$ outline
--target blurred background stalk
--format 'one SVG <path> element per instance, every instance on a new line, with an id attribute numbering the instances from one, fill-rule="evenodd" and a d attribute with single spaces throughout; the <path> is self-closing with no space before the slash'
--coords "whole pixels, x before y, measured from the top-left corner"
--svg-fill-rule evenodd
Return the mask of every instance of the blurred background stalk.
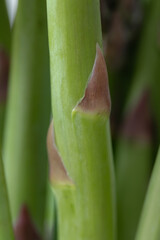
<path id="1" fill-rule="evenodd" d="M 13 223 L 16 221 L 21 209 L 23 205 L 27 208 L 33 222 L 39 230 L 43 231 L 46 197 L 47 175 L 46 135 L 50 117 L 50 99 L 49 76 L 49 67 L 48 44 L 47 32 L 46 9 L 46 4 L 45 0 L 19 0 L 18 9 L 14 27 L 13 36 L 12 62 L 11 67 L 9 92 L 7 110 L 7 115 L 5 132 L 4 153 L 4 157 L 5 169 Z"/>
<path id="2" fill-rule="evenodd" d="M 0 239 L 3 240 L 3 239 L 8 240 L 14 240 L 14 236 L 12 227 L 10 211 L 9 207 L 8 196 L 6 185 L 4 170 L 3 166 L 3 162 L 1 156 L 1 148 L 0 151 Z"/>
<path id="3" fill-rule="evenodd" d="M 143 25 L 144 15 L 144 9 L 146 4 L 142 3 L 142 1 L 138 0 L 101 0 L 101 13 L 103 36 L 103 41 L 105 58 L 107 63 L 108 70 L 110 82 L 110 87 L 112 103 L 111 121 L 112 135 L 112 139 L 115 147 L 121 120 L 123 115 L 123 107 L 125 103 L 128 91 L 130 87 L 132 80 L 132 76 L 134 72 L 134 63 L 137 50 L 136 48 L 139 41 L 140 35 L 140 31 Z"/>
<path id="4" fill-rule="evenodd" d="M 4 129 L 5 119 L 5 115 L 6 101 L 7 93 L 8 79 L 9 71 L 10 53 L 11 37 L 11 33 L 8 16 L 6 7 L 5 2 L 5 0 L 0 0 L 0 148 L 2 148 L 3 135 Z"/>
<path id="5" fill-rule="evenodd" d="M 152 123 L 149 98 L 148 92 L 144 91 L 138 102 L 129 112 L 125 117 L 123 124 L 117 144 L 116 153 L 116 166 L 117 188 L 117 199 L 118 221 L 118 240 L 132 240 L 134 239 L 139 220 L 140 215 L 142 208 L 149 180 L 152 164 L 152 154 L 153 150 L 152 143 Z"/>
<path id="6" fill-rule="evenodd" d="M 135 234 L 148 182 L 153 163 L 153 154 L 157 147 L 156 144 L 155 138 L 159 131 L 159 124 L 157 120 L 157 127 L 158 131 L 155 132 L 155 123 L 154 119 L 158 119 L 159 111 L 159 105 L 158 96 L 155 92 L 159 85 L 160 73 L 158 68 L 160 57 L 158 46 L 158 37 L 160 17 L 160 1 L 154 0 L 156 1 L 149 1 L 146 9 L 145 20 L 142 31 L 137 53 L 137 57 L 135 59 L 135 71 L 130 89 L 123 116 L 124 120 L 123 127 L 123 134 L 121 131 L 119 139 L 117 144 L 116 155 L 117 189 L 118 187 L 118 226 L 120 239 L 134 239 Z M 153 101 L 157 96 L 157 101 L 153 102 Z M 131 120 L 131 124 L 127 122 Z"/>
<path id="7" fill-rule="evenodd" d="M 159 149 L 156 161 L 153 170 L 146 197 L 138 228 L 135 240 L 151 240 L 149 239 L 155 240 L 159 240 L 160 238 L 160 189 L 160 149 Z"/>
<path id="8" fill-rule="evenodd" d="M 157 91 L 159 85 L 160 73 L 159 69 L 160 55 L 159 33 L 160 31 L 160 0 L 155 0 L 153 1 L 149 1 L 146 11 L 144 26 L 142 30 L 141 37 L 137 52 L 137 56 L 135 60 L 135 71 L 133 77 L 133 82 L 130 88 L 130 91 L 128 95 L 128 99 L 125 111 L 127 112 L 137 101 L 143 93 L 144 89 L 148 89 L 150 91 L 152 103 L 152 113 L 155 117 L 157 123 L 157 127 L 159 136 L 160 136 L 160 125 L 159 127 L 160 120 L 159 99 L 158 101 L 159 95 L 159 91 Z"/>

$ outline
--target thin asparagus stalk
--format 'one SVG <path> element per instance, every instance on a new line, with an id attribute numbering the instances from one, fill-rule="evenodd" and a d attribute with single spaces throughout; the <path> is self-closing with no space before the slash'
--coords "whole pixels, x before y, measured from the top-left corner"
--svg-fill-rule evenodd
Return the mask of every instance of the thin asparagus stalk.
<path id="1" fill-rule="evenodd" d="M 135 234 L 137 224 L 147 184 L 147 180 L 149 176 L 149 169 L 151 158 L 151 142 L 146 141 L 144 137 L 139 139 L 138 135 L 130 140 L 124 136 L 119 141 L 117 152 L 117 166 L 116 166 L 118 190 L 118 226 L 120 237 L 120 239 L 133 239 Z M 138 102 L 144 94 L 144 89 L 149 89 L 155 83 L 154 72 L 157 72 L 156 68 L 159 61 L 159 55 L 157 51 L 157 38 L 160 13 L 160 2 L 155 0 L 148 3 L 149 4 L 146 21 L 142 34 L 136 65 L 136 69 L 131 88 L 125 111 L 125 116 L 130 115 L 130 109 L 134 109 Z M 141 118 L 145 116 L 144 112 L 145 108 L 143 106 L 134 120 L 130 129 L 133 134 L 140 132 L 140 134 L 145 127 L 146 134 L 148 131 L 146 125 L 148 117 Z M 145 120 L 139 125 L 139 129 L 134 128 L 141 119 Z M 135 200 L 135 195 L 137 196 Z"/>
<path id="2" fill-rule="evenodd" d="M 130 240 L 134 239 L 143 203 L 149 179 L 152 159 L 151 117 L 148 92 L 144 92 L 136 105 L 128 114 L 125 118 L 123 127 L 119 138 L 117 147 L 116 152 L 116 169 L 117 185 L 117 189 L 118 231 L 118 236 L 120 240 Z"/>
<path id="3" fill-rule="evenodd" d="M 10 44 L 11 34 L 10 30 L 9 21 L 7 13 L 6 5 L 4 0 L 0 0 L 0 147 L 2 147 L 3 134 L 5 118 L 5 108 L 6 104 L 7 86 L 8 80 L 9 64 Z"/>
<path id="4" fill-rule="evenodd" d="M 9 20 L 7 12 L 6 3 L 5 5 L 5 0 L 0 0 L 0 33 L 1 31 L 0 38 L 0 49 L 4 49 L 9 56 L 10 53 L 11 33 L 10 29 Z"/>
<path id="5" fill-rule="evenodd" d="M 3 162 L 2 163 L 1 152 L 0 155 L 0 240 L 14 240 L 14 236 L 11 221 L 11 219 L 9 206 L 8 197 L 6 185 L 4 173 Z"/>
<path id="6" fill-rule="evenodd" d="M 138 229 L 135 240 L 159 240 L 160 238 L 160 190 L 160 150 L 159 150 L 155 164 L 152 174 L 145 202 L 139 224 Z"/>
<path id="7" fill-rule="evenodd" d="M 89 240 L 116 239 L 115 198 L 115 190 L 112 154 L 110 138 L 109 121 L 110 103 L 109 98 L 107 74 L 105 63 L 101 50 L 98 46 L 96 56 L 96 42 L 102 46 L 102 40 L 100 23 L 99 0 L 64 1 L 60 3 L 56 0 L 47 0 L 50 53 L 51 68 L 52 106 L 57 154 L 53 149 L 53 127 L 50 128 L 48 139 L 48 148 L 51 165 L 51 181 L 55 193 L 58 211 L 58 238 L 61 240 Z M 89 94 L 84 100 L 80 101 L 84 94 L 88 78 L 91 73 L 90 80 L 86 89 L 86 96 Z M 85 100 L 89 103 L 86 107 L 82 105 Z M 93 101 L 97 107 L 92 106 Z M 94 64 L 95 54 L 96 59 Z M 93 63 L 94 67 L 92 72 Z"/>
<path id="8" fill-rule="evenodd" d="M 136 50 L 135 52 L 136 45 L 135 42 L 139 41 L 139 31 L 143 17 L 143 13 L 140 1 L 135 0 L 129 1 L 131 0 L 125 1 L 127 0 L 113 1 L 103 0 L 102 3 L 103 8 L 102 10 L 102 24 L 104 19 L 108 17 L 108 21 L 106 21 L 106 27 L 107 33 L 103 36 L 104 44 L 104 49 L 108 70 L 110 82 L 110 89 L 112 101 L 111 125 L 112 129 L 112 138 L 114 143 L 117 137 L 118 133 L 119 125 L 121 121 L 123 111 L 122 111 L 131 82 L 134 70 L 134 66 L 133 62 L 135 57 Z M 109 6 L 105 10 L 105 4 Z M 103 15 L 104 10 L 105 18 Z M 121 86 L 123 81 L 123 87 Z"/>
<path id="9" fill-rule="evenodd" d="M 141 39 L 138 51 L 138 56 L 136 62 L 135 74 L 133 80 L 133 84 L 131 87 L 131 92 L 129 93 L 129 97 L 127 107 L 127 109 L 131 108 L 137 100 L 141 95 L 143 91 L 143 89 L 147 87 L 153 89 L 153 88 L 160 89 L 157 87 L 159 84 L 159 63 L 160 59 L 159 48 L 159 42 L 158 38 L 159 34 L 159 30 L 160 8 L 160 2 L 159 0 L 155 0 L 153 1 L 149 1 L 148 4 L 148 11 L 146 15 L 146 21 L 141 35 Z M 153 105 L 153 109 L 155 109 L 155 115 L 159 115 L 159 106 L 158 108 L 155 102 Z M 154 97 L 158 95 L 152 94 L 153 99 Z"/>
<path id="10" fill-rule="evenodd" d="M 4 155 L 6 175 L 9 193 L 9 197 L 11 204 L 12 219 L 14 223 L 19 215 L 20 210 L 23 205 L 27 207 L 34 224 L 42 231 L 44 219 L 46 195 L 47 177 L 47 160 L 46 147 L 45 147 L 47 127 L 50 117 L 49 73 L 48 49 L 46 9 L 45 0 L 20 0 L 14 27 L 13 49 L 12 56 L 12 60 L 9 95 L 7 114 L 4 149 Z"/>

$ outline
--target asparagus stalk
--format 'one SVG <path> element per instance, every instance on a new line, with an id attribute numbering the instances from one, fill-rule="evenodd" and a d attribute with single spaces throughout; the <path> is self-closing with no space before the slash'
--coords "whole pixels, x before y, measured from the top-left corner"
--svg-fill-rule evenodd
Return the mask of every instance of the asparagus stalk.
<path id="1" fill-rule="evenodd" d="M 142 132 L 147 133 L 151 128 L 146 126 L 148 117 L 144 113 L 146 107 L 142 105 L 138 114 L 136 114 L 130 126 L 131 133 L 134 134 L 131 140 L 123 136 L 119 141 L 117 152 L 117 164 L 116 168 L 117 172 L 118 194 L 118 220 L 118 226 L 120 237 L 120 239 L 133 239 L 135 234 L 137 224 L 147 184 L 147 180 L 149 176 L 149 169 L 151 158 L 151 142 L 146 135 L 147 139 L 139 137 L 138 131 L 141 135 Z M 149 4 L 146 21 L 142 34 L 140 44 L 138 51 L 138 56 L 136 64 L 136 69 L 125 111 L 125 116 L 130 115 L 130 109 L 134 109 L 144 94 L 144 89 L 150 89 L 151 85 L 155 85 L 156 78 L 154 78 L 155 72 L 158 73 L 156 68 L 159 61 L 159 55 L 156 49 L 157 45 L 158 28 L 160 13 L 160 2 L 155 0 L 148 3 Z M 136 128 L 138 122 L 139 127 L 137 130 Z M 135 172 L 137 176 L 134 176 Z M 135 195 L 137 196 L 135 200 Z M 144 119 L 144 121 L 140 120 Z"/>
<path id="2" fill-rule="evenodd" d="M 159 240 L 160 238 L 160 195 L 160 150 L 159 150 L 155 164 L 152 174 L 145 202 L 140 220 L 135 240 L 149 240 L 151 239 L 154 240 Z"/>
<path id="3" fill-rule="evenodd" d="M 122 130 L 121 131 L 121 135 L 119 138 L 117 147 L 116 152 L 116 165 L 117 187 L 117 194 L 118 216 L 118 236 L 120 240 L 130 240 L 134 239 L 143 203 L 149 179 L 150 174 L 152 154 L 151 121 L 151 115 L 149 101 L 149 97 L 148 92 L 144 92 L 143 94 L 134 108 L 130 110 L 130 111 L 125 118 Z"/>
<path id="4" fill-rule="evenodd" d="M 138 51 L 138 57 L 137 57 L 135 73 L 133 80 L 133 85 L 131 86 L 131 90 L 129 94 L 128 105 L 127 103 L 126 109 L 128 109 L 132 107 L 139 97 L 140 98 L 144 88 L 149 88 L 154 89 L 158 89 L 159 75 L 159 64 L 160 56 L 158 48 L 159 50 L 159 42 L 158 38 L 159 34 L 159 30 L 160 8 L 160 1 L 158 0 L 154 0 L 156 1 L 149 1 L 148 4 L 148 11 L 146 15 L 146 21 L 141 35 L 141 39 Z M 155 115 L 157 115 L 158 117 L 159 111 L 159 106 L 158 108 L 155 102 L 153 105 L 153 109 L 155 109 Z M 152 98 L 156 97 L 155 96 L 160 96 L 157 94 L 152 94 Z"/>
<path id="5" fill-rule="evenodd" d="M 10 53 L 10 46 L 11 34 L 9 22 L 5 0 L 0 0 L 0 29 L 1 34 L 0 35 L 0 49 L 2 49 L 2 48 L 6 51 L 7 55 Z"/>
<path id="6" fill-rule="evenodd" d="M 51 165 L 51 182 L 55 193 L 58 211 L 58 236 L 60 240 L 84 239 L 82 240 L 116 239 L 115 198 L 115 190 L 112 154 L 110 138 L 109 121 L 110 103 L 109 98 L 107 74 L 105 63 L 101 50 L 98 46 L 96 54 L 96 42 L 102 47 L 102 40 L 100 23 L 99 0 L 64 1 L 60 3 L 56 0 L 52 1 L 47 1 L 50 52 L 51 68 L 52 107 L 55 133 L 55 140 L 57 147 L 57 155 L 53 149 L 53 127 L 50 128 L 48 139 L 48 146 Z M 86 96 L 81 102 L 87 82 L 90 72 L 91 74 L 90 80 L 86 89 Z M 92 71 L 95 55 L 96 55 L 95 64 Z M 87 105 L 83 104 L 87 101 Z"/>
<path id="7" fill-rule="evenodd" d="M 0 155 L 0 240 L 12 240 L 14 239 L 13 228 L 12 230 L 11 219 L 9 206 L 7 190 L 6 185 L 4 173 L 3 164 L 1 156 L 1 152 Z"/>
<path id="8" fill-rule="evenodd" d="M 20 210 L 23 205 L 26 205 L 35 225 L 42 231 L 42 228 L 44 220 L 47 179 L 47 157 L 45 145 L 47 128 L 50 116 L 49 74 L 48 49 L 46 9 L 45 0 L 20 0 L 14 28 L 12 60 L 9 95 L 7 114 L 4 149 L 4 155 L 6 175 L 9 193 L 9 197 L 11 204 L 12 219 L 14 223 L 19 215 Z"/>
<path id="9" fill-rule="evenodd" d="M 9 21 L 7 13 L 6 5 L 4 0 L 0 0 L 0 147 L 2 147 L 3 134 L 5 118 L 5 108 L 6 104 L 7 86 L 8 81 L 9 63 L 10 43 L 11 34 L 10 30 Z"/>

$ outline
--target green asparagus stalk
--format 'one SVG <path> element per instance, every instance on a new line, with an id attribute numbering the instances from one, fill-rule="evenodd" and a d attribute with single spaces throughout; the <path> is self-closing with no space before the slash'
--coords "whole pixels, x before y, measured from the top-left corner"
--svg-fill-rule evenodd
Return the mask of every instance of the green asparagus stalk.
<path id="1" fill-rule="evenodd" d="M 8 56 L 10 53 L 10 47 L 11 37 L 11 33 L 10 29 L 9 20 L 7 12 L 6 3 L 5 5 L 5 0 L 0 0 L 0 49 L 2 49 L 3 48 L 6 52 Z"/>
<path id="2" fill-rule="evenodd" d="M 151 158 L 151 140 L 148 138 L 146 133 L 150 131 L 150 127 L 146 125 L 148 117 L 145 115 L 146 107 L 142 105 L 141 110 L 135 116 L 129 128 L 133 134 L 134 138 L 131 140 L 123 136 L 119 141 L 116 157 L 117 161 L 116 172 L 117 172 L 118 204 L 118 232 L 120 236 L 120 239 L 133 239 L 135 234 L 138 221 L 143 202 L 146 187 L 149 174 L 149 170 Z M 144 89 L 151 89 L 151 86 L 156 84 L 155 72 L 157 73 L 157 65 L 159 62 L 159 54 L 157 51 L 157 45 L 158 27 L 160 15 L 160 1 L 150 1 L 148 4 L 148 10 L 146 20 L 142 34 L 140 44 L 138 51 L 138 57 L 136 63 L 136 69 L 125 111 L 124 117 L 130 115 L 130 109 L 134 109 L 144 94 Z M 138 133 L 145 132 L 146 137 L 141 138 Z M 136 127 L 138 122 L 138 130 Z M 157 111 L 158 113 L 158 106 Z"/>
<path id="3" fill-rule="evenodd" d="M 118 230 L 118 236 L 120 240 L 130 240 L 134 239 L 140 215 L 143 204 L 146 191 L 148 184 L 150 173 L 152 159 L 151 116 L 149 101 L 149 97 L 148 92 L 144 92 L 136 105 L 128 114 L 125 118 L 122 130 L 118 142 L 116 152 L 116 166 L 117 188 Z"/>
<path id="4" fill-rule="evenodd" d="M 160 176 L 160 150 L 159 150 L 155 164 L 152 174 L 145 202 L 139 224 L 138 229 L 135 240 L 151 240 L 149 239 L 155 240 L 159 240 L 160 238 L 160 203 Z"/>
<path id="5" fill-rule="evenodd" d="M 156 100 L 155 101 L 153 105 L 153 110 L 155 110 L 155 114 L 157 117 L 157 119 L 159 119 L 158 115 L 160 115 L 159 112 L 159 108 L 157 105 L 158 101 L 157 100 L 157 96 L 159 96 L 159 92 L 158 91 L 154 92 L 155 89 L 160 89 L 158 88 L 159 84 L 159 63 L 160 59 L 159 48 L 159 32 L 160 10 L 160 2 L 159 0 L 155 0 L 153 1 L 149 1 L 148 4 L 148 11 L 146 14 L 146 22 L 145 22 L 143 30 L 141 34 L 141 40 L 139 46 L 138 52 L 138 56 L 136 60 L 136 63 L 135 74 L 133 78 L 133 85 L 131 86 L 131 90 L 129 94 L 129 96 L 128 103 L 126 108 L 128 109 L 132 107 L 137 100 L 141 95 L 143 91 L 143 89 L 149 87 L 152 91 L 152 98 Z M 157 121 L 158 125 L 160 121 L 159 122 Z"/>
<path id="6" fill-rule="evenodd" d="M 52 106 L 54 126 L 55 143 L 57 147 L 57 152 L 53 142 L 53 127 L 50 128 L 48 138 L 48 149 L 51 166 L 51 182 L 55 193 L 58 212 L 58 238 L 61 240 L 89 240 L 116 239 L 115 198 L 115 187 L 109 123 L 110 103 L 107 72 L 104 59 L 100 49 L 97 45 L 97 54 L 96 51 L 96 42 L 102 47 L 102 41 L 100 21 L 99 0 L 86 0 L 76 1 L 72 0 L 60 2 L 57 0 L 51 1 L 47 1 L 50 52 L 51 70 Z M 86 88 L 88 77 L 90 79 Z M 81 100 L 84 94 L 85 91 L 85 97 Z"/>
<path id="7" fill-rule="evenodd" d="M 47 127 L 50 117 L 50 105 L 49 82 L 48 44 L 47 33 L 46 4 L 45 5 L 45 0 L 20 0 L 14 27 L 13 48 L 9 95 L 7 114 L 4 149 L 5 168 L 11 206 L 12 219 L 14 223 L 19 215 L 20 209 L 25 204 L 36 227 L 42 231 L 44 220 L 46 195 L 47 177 L 47 160 L 46 147 L 45 147 Z"/>
<path id="8" fill-rule="evenodd" d="M 5 4 L 5 0 L 0 0 L 0 146 L 2 149 L 3 131 L 4 130 L 5 114 L 6 99 L 7 91 L 8 75 L 9 69 L 9 61 L 10 47 L 10 43 L 11 35 L 9 23 L 6 6 Z"/>
<path id="9" fill-rule="evenodd" d="M 3 164 L 1 156 L 1 152 L 0 155 L 0 240 L 14 240 L 14 236 L 11 221 L 11 219 L 9 206 L 8 197 L 6 185 L 4 171 Z"/>

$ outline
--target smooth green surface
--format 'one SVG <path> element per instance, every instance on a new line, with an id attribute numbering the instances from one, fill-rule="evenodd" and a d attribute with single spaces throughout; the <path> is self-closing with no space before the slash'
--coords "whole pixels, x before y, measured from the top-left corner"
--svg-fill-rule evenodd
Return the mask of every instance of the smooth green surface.
<path id="1" fill-rule="evenodd" d="M 4 172 L 3 164 L 1 156 L 1 151 L 0 153 L 0 240 L 13 240 L 14 238 L 13 231 L 11 223 L 11 218 L 10 213 L 8 200 L 8 196 L 7 192 L 5 179 Z"/>
<path id="2" fill-rule="evenodd" d="M 111 240 L 116 238 L 114 185 L 113 175 L 112 156 L 110 143 L 109 120 L 95 116 L 91 117 L 87 115 L 83 117 L 80 113 L 73 113 L 74 117 L 72 119 L 72 110 L 83 96 L 88 79 L 92 69 L 96 53 L 96 42 L 102 47 L 102 42 L 99 5 L 99 0 L 83 0 L 79 1 L 71 0 L 64 1 L 52 0 L 47 0 L 50 54 L 51 72 L 52 108 L 56 142 L 59 151 L 68 173 L 76 187 L 56 187 L 54 191 L 56 196 L 58 209 L 58 234 L 60 240 L 86 240 L 90 239 L 95 240 Z"/>
<path id="3" fill-rule="evenodd" d="M 3 135 L 4 127 L 5 117 L 5 113 L 6 107 L 5 109 L 6 104 L 3 102 L 1 103 L 0 104 L 0 146 L 2 149 L 3 139 Z"/>
<path id="4" fill-rule="evenodd" d="M 77 175 L 75 189 L 71 188 L 66 188 L 62 189 L 58 187 L 54 189 L 57 201 L 58 210 L 59 236 L 58 234 L 59 239 L 67 239 L 86 240 L 91 239 L 95 240 L 116 239 L 115 194 L 113 172 L 111 145 L 109 130 L 109 122 L 105 116 L 90 116 L 84 115 L 78 112 L 74 112 L 73 121 L 74 129 L 76 136 L 76 142 L 77 146 L 75 154 L 75 158 L 77 161 L 77 168 L 75 171 Z"/>
<path id="5" fill-rule="evenodd" d="M 23 204 L 27 205 L 31 214 L 34 223 L 42 232 L 45 210 L 47 178 L 47 165 L 46 142 L 46 138 L 50 115 L 50 101 L 49 78 L 48 48 L 46 10 L 45 0 L 20 0 L 14 27 L 14 32 L 12 58 L 10 85 L 5 136 L 4 151 L 5 168 L 11 206 L 11 210 L 13 222 L 15 221 Z"/>
<path id="6" fill-rule="evenodd" d="M 135 240 L 159 240 L 160 238 L 160 150 L 159 150 L 157 158 L 155 164 L 152 174 L 145 202 L 140 220 L 139 226 L 138 229 Z"/>
<path id="7" fill-rule="evenodd" d="M 118 221 L 118 240 L 134 240 L 136 231 L 146 192 L 149 180 L 151 165 L 152 150 L 150 144 L 150 143 L 143 142 L 135 140 L 126 139 L 121 137 L 118 142 L 118 147 L 116 153 L 116 167 L 117 189 L 117 199 Z"/>

